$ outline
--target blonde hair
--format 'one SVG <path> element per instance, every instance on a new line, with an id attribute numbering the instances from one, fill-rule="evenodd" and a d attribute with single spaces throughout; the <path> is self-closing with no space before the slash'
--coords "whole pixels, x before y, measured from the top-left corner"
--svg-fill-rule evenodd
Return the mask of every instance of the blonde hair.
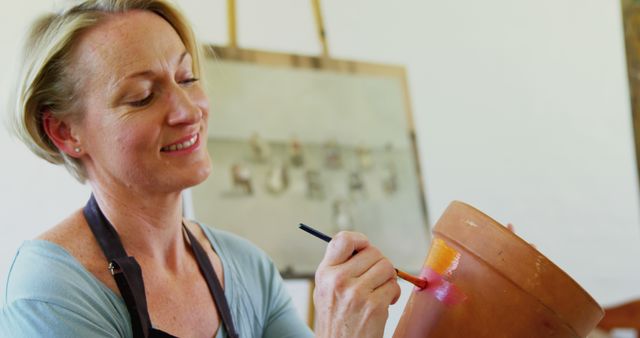
<path id="1" fill-rule="evenodd" d="M 183 14 L 168 0 L 88 0 L 59 13 L 47 14 L 33 23 L 24 46 L 21 69 L 18 78 L 12 103 L 14 130 L 19 138 L 38 156 L 52 163 L 64 165 L 71 174 L 82 183 L 87 177 L 85 168 L 79 160 L 69 156 L 58 149 L 45 132 L 43 125 L 43 116 L 45 111 L 50 112 L 57 119 L 78 121 L 82 119 L 82 112 L 78 105 L 81 100 L 76 80 L 71 72 L 73 60 L 73 50 L 81 34 L 104 21 L 108 16 L 133 10 L 144 10 L 152 12 L 164 18 L 176 31 L 193 59 L 194 76 L 199 76 L 201 53 L 194 34 L 189 23 Z"/>

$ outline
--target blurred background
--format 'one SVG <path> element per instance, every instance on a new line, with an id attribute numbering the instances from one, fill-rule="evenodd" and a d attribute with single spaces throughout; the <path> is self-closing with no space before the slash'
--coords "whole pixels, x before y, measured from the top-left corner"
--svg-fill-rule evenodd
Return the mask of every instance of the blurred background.
<path id="1" fill-rule="evenodd" d="M 621 2 L 594 0 L 484 1 L 382 0 L 322 0 L 321 4 L 331 57 L 406 66 L 429 220 L 431 227 L 452 199 L 472 204 L 503 223 L 515 223 L 517 233 L 531 243 L 574 278 L 605 307 L 640 298 L 640 229 L 637 166 Z M 13 138 L 5 127 L 0 134 L 0 147 L 4 152 L 0 174 L 0 214 L 3 218 L 0 239 L 0 280 L 4 280 L 16 250 L 22 241 L 34 237 L 84 204 L 90 194 L 88 187 L 78 184 L 63 168 L 53 166 L 33 156 L 24 145 Z M 317 56 L 323 52 L 317 36 L 311 1 L 289 0 L 237 0 L 238 47 Z M 5 2 L 0 23 L 0 94 L 3 101 L 10 87 L 25 27 L 41 12 L 59 9 L 67 1 Z M 223 45 L 228 44 L 226 0 L 178 0 L 204 43 Z M 304 316 L 308 310 L 309 284 L 302 279 L 287 282 Z M 387 329 L 392 331 L 403 304 L 396 306 Z M 3 109 L 3 124 L 9 114 Z M 404 300 L 410 288 L 405 285 Z"/>

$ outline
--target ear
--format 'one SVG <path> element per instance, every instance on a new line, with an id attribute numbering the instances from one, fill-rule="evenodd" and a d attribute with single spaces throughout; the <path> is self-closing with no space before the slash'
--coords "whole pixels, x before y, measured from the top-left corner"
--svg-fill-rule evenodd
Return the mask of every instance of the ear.
<path id="1" fill-rule="evenodd" d="M 59 150 L 74 158 L 79 158 L 84 154 L 80 141 L 73 131 L 72 126 L 67 122 L 57 118 L 51 114 L 50 110 L 45 110 L 43 113 L 43 128 L 49 138 L 56 146 Z"/>

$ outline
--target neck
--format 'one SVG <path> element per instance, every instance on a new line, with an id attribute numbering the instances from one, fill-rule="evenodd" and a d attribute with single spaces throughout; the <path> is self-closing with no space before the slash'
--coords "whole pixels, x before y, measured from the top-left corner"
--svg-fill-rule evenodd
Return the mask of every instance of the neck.
<path id="1" fill-rule="evenodd" d="M 188 254 L 182 232 L 182 200 L 180 192 L 153 195 L 138 193 L 129 189 L 120 189 L 116 187 L 105 187 L 96 182 L 92 182 L 93 192 L 102 212 L 119 234 L 124 247 L 128 254 L 141 261 L 157 264 L 171 270 L 177 271 Z"/>

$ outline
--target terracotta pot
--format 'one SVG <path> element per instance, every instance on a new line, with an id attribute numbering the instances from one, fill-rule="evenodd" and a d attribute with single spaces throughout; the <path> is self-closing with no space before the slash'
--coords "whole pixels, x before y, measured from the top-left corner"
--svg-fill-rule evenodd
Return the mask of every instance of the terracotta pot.
<path id="1" fill-rule="evenodd" d="M 432 245 L 421 276 L 430 282 L 430 286 L 423 290 L 414 289 L 393 338 L 413 337 L 586 337 L 603 316 L 603 309 L 574 280 L 529 244 L 491 218 L 469 205 L 459 202 L 452 202 L 434 227 Z"/>

